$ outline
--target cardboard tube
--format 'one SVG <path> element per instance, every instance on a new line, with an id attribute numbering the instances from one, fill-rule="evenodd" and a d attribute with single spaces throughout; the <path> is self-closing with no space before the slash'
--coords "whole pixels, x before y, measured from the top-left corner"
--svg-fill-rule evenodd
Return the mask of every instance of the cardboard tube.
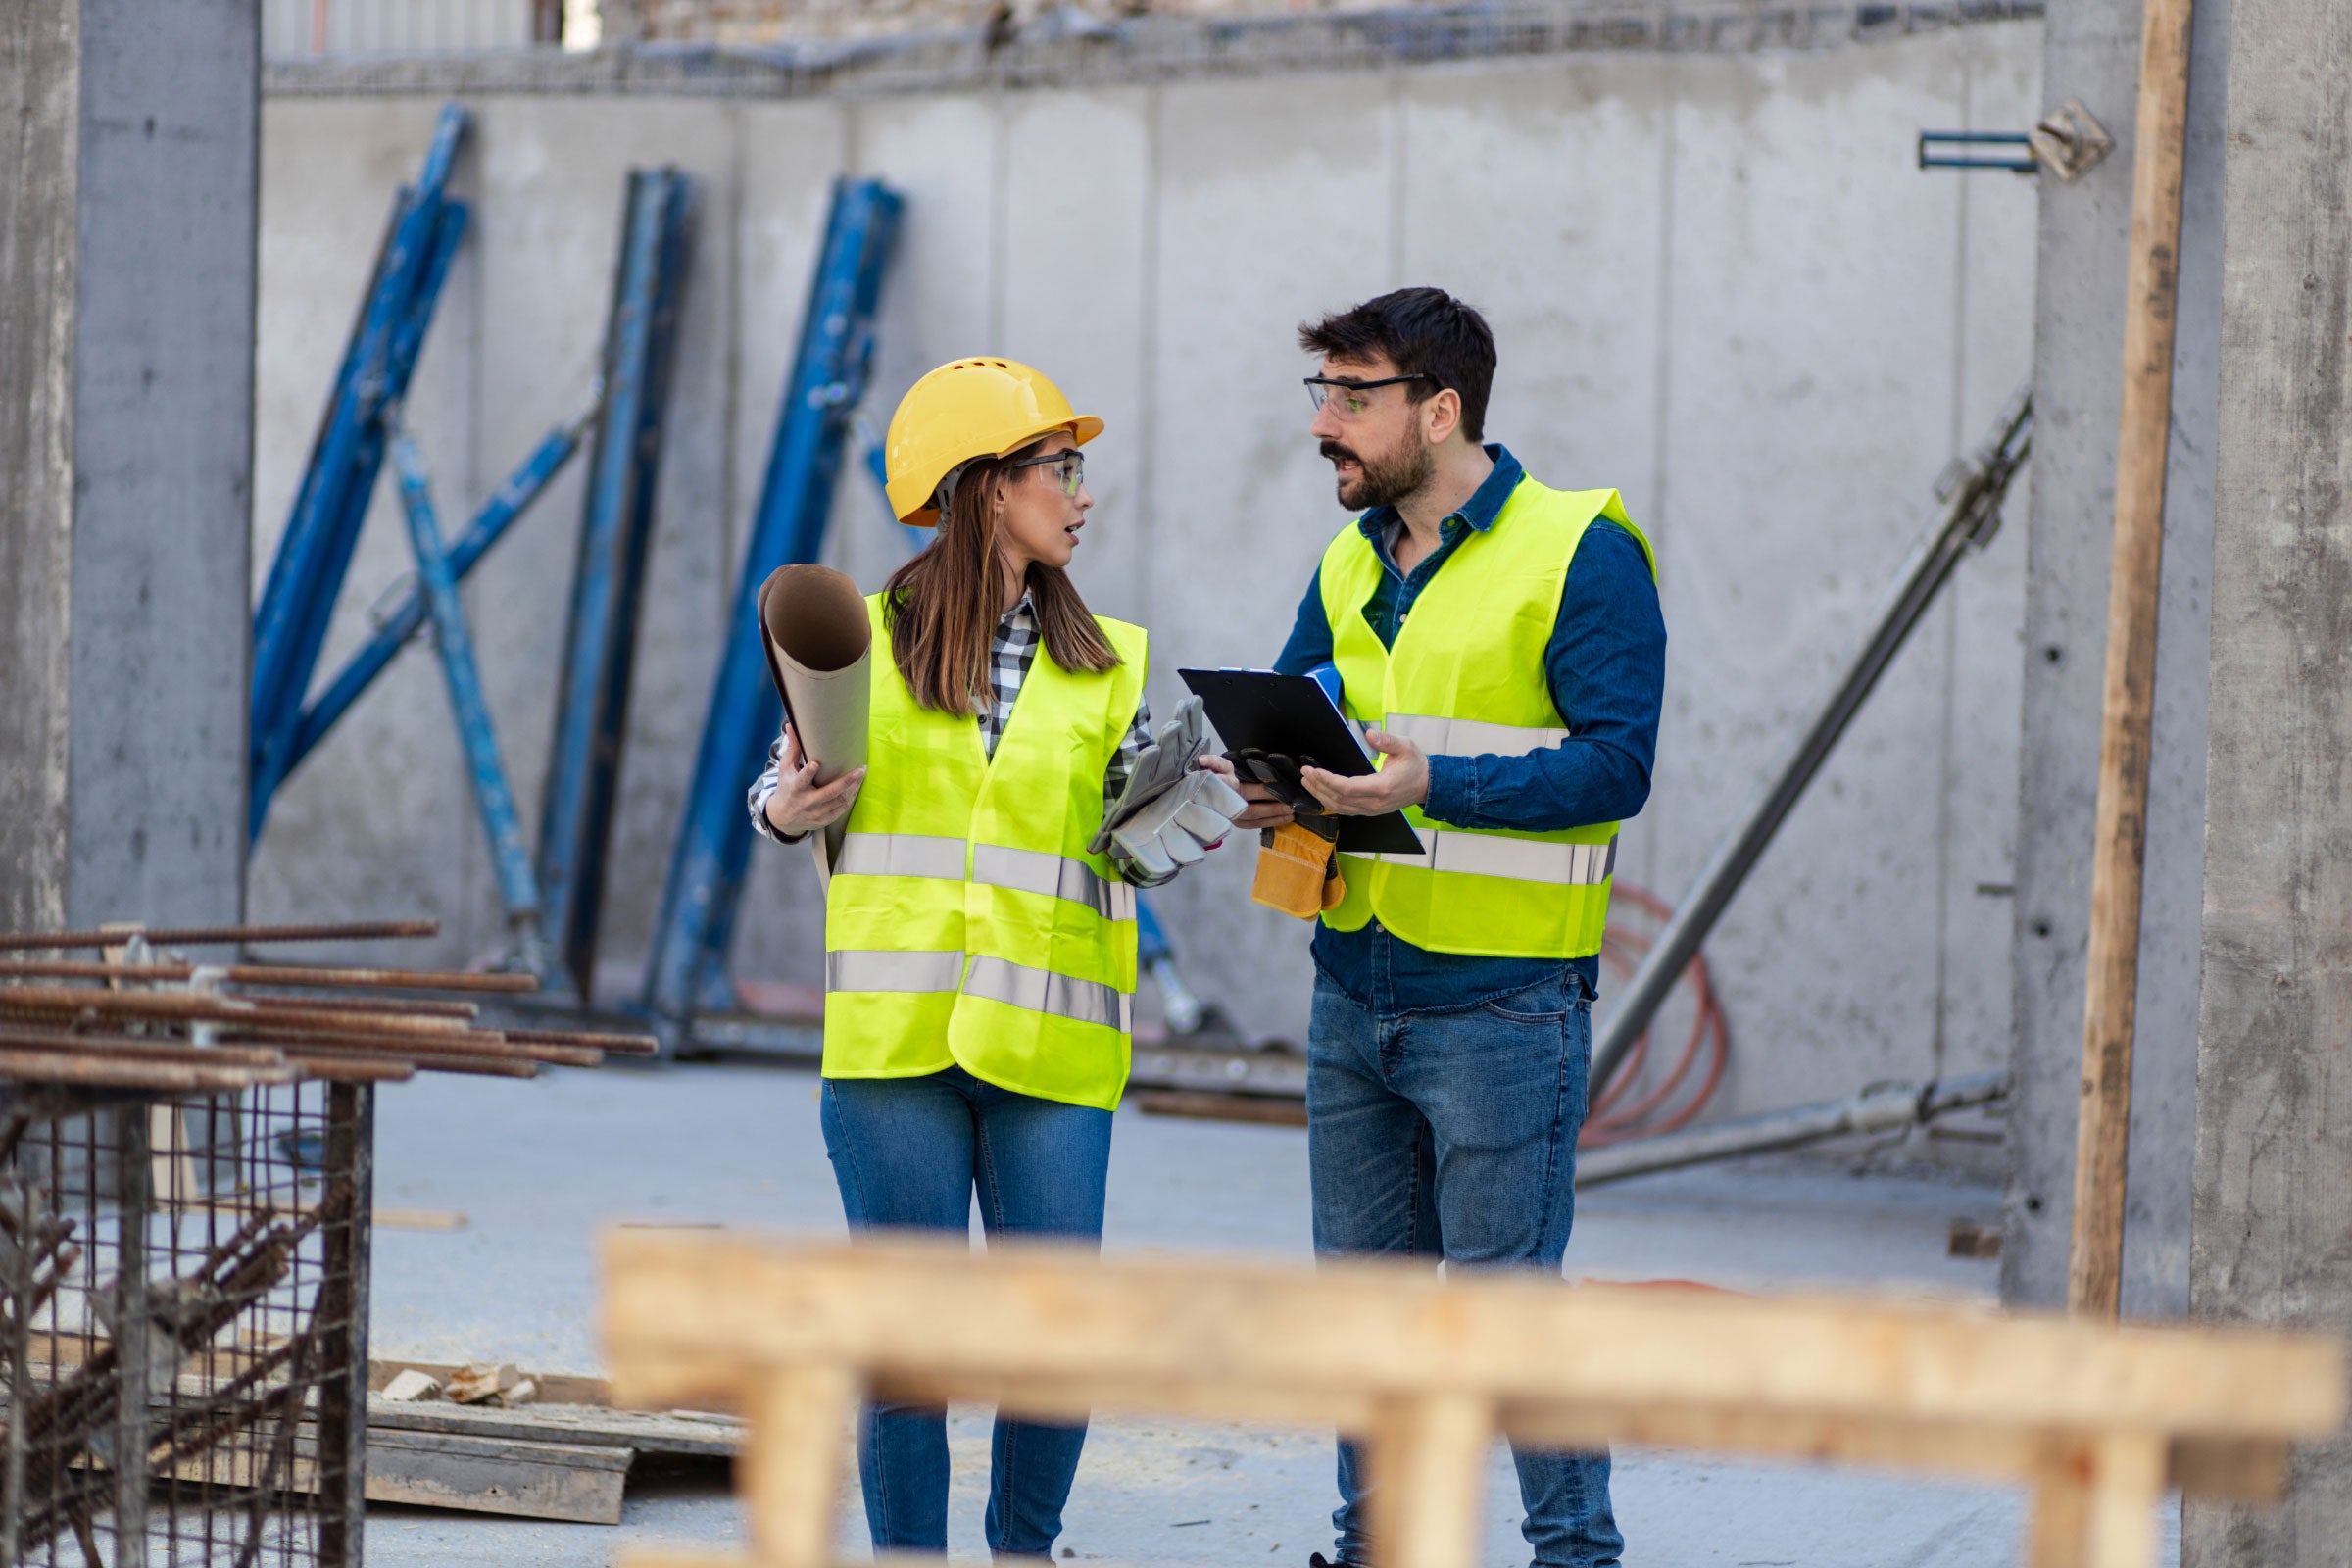
<path id="1" fill-rule="evenodd" d="M 781 566 L 764 581 L 758 600 L 767 664 L 806 757 L 818 764 L 817 782 L 828 783 L 866 762 L 872 630 L 863 599 L 849 575 L 814 564 Z M 838 823 L 824 834 L 820 867 L 827 870 L 843 836 Z"/>

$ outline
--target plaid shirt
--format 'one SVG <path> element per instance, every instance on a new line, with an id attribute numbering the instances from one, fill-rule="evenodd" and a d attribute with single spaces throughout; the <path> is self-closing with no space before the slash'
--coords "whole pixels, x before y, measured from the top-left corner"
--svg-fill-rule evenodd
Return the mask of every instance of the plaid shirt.
<path id="1" fill-rule="evenodd" d="M 992 759 L 1038 651 L 1040 632 L 1031 596 L 1027 593 L 1002 616 L 992 639 L 990 673 L 993 704 L 978 719 L 985 752 Z M 1105 813 L 1125 789 L 1132 767 L 1152 739 L 1148 697 L 1142 701 L 1105 770 L 1103 789 Z M 747 803 L 756 830 L 776 843 L 800 842 L 775 830 L 763 808 L 779 786 L 784 738 L 782 731 L 770 746 L 766 766 L 749 791 Z M 1153 886 L 1170 879 L 1142 873 L 1114 849 L 1111 855 L 1126 879 L 1137 886 Z"/>

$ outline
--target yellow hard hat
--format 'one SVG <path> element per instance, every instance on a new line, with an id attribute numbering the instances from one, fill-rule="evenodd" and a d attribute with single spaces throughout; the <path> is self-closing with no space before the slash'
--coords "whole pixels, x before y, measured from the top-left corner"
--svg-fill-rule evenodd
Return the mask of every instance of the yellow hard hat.
<path id="1" fill-rule="evenodd" d="M 891 419 L 885 441 L 888 498 L 896 514 L 905 522 L 925 527 L 936 522 L 935 495 L 942 480 L 958 466 L 978 458 L 1003 458 L 1056 430 L 1069 430 L 1080 445 L 1092 440 L 1103 428 L 1101 418 L 1077 415 L 1054 381 L 1028 366 L 1000 357 L 956 359 L 926 373 L 904 395 Z"/>

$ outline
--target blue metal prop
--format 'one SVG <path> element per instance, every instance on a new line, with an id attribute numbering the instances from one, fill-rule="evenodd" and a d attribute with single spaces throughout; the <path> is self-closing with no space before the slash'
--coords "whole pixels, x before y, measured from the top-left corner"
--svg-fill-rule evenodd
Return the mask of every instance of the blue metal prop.
<path id="1" fill-rule="evenodd" d="M 538 892 L 514 797 L 500 755 L 450 557 L 442 539 L 424 466 L 414 439 L 404 430 L 392 436 L 391 455 L 417 567 L 418 587 L 427 605 L 447 687 L 482 822 L 489 842 L 510 924 L 520 927 L 537 913 Z"/>
<path id="2" fill-rule="evenodd" d="M 903 199 L 876 180 L 838 180 L 739 583 L 657 925 L 642 1003 L 666 1039 L 673 1039 L 696 1008 L 724 1004 L 725 960 L 753 835 L 743 797 L 780 724 L 781 713 L 756 635 L 756 595 L 762 580 L 779 565 L 817 560 L 850 426 L 870 370 L 873 318 L 899 222 Z"/>
<path id="3" fill-rule="evenodd" d="M 537 863 L 541 939 L 580 998 L 589 996 L 640 613 L 644 566 L 651 535 L 679 297 L 685 276 L 690 188 L 685 174 L 666 169 L 632 171 L 624 200 L 622 241 L 603 360 L 604 396 L 585 494 L 553 742 L 543 794 Z"/>
<path id="4" fill-rule="evenodd" d="M 375 631 L 302 714 L 286 768 L 290 774 L 424 624 L 428 613 L 422 593 L 415 587 L 380 619 Z M 593 416 L 594 412 L 551 432 L 477 512 L 465 534 L 447 548 L 453 578 L 462 583 L 484 555 L 558 475 L 573 456 Z"/>
<path id="5" fill-rule="evenodd" d="M 393 217 L 256 614 L 251 702 L 249 845 L 258 841 L 272 794 L 291 766 L 309 683 L 380 470 L 387 435 L 385 414 L 403 399 L 448 269 L 465 229 L 467 209 L 446 196 L 447 179 L 466 127 L 466 111 L 453 104 L 442 111 L 417 184 L 397 197 Z"/>

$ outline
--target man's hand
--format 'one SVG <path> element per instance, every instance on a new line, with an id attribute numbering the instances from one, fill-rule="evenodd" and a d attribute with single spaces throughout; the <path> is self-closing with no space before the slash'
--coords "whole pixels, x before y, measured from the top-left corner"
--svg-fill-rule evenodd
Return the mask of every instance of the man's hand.
<path id="1" fill-rule="evenodd" d="M 796 732 L 787 725 L 785 757 L 780 761 L 778 786 L 763 808 L 769 824 L 785 836 L 799 836 L 829 826 L 843 818 L 852 809 L 866 770 L 863 766 L 850 770 L 827 785 L 816 785 L 817 764 L 805 760 Z"/>
<path id="2" fill-rule="evenodd" d="M 1374 774 L 1351 778 L 1314 767 L 1301 768 L 1300 779 L 1308 791 L 1333 814 L 1348 816 L 1371 816 L 1425 803 L 1430 775 L 1427 756 L 1414 742 L 1375 729 L 1366 736 L 1369 746 L 1389 759 Z"/>
<path id="3" fill-rule="evenodd" d="M 1240 777 L 1234 763 L 1224 756 L 1211 753 L 1202 756 L 1195 765 L 1224 777 L 1250 804 L 1249 808 L 1233 822 L 1236 829 L 1251 831 L 1284 825 L 1294 820 L 1294 813 L 1265 785 Z"/>

